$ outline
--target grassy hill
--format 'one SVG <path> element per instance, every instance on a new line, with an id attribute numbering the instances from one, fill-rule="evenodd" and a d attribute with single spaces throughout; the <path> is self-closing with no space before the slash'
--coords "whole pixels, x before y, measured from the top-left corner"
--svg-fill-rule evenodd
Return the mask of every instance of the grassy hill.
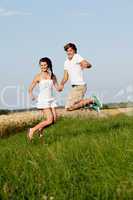
<path id="1" fill-rule="evenodd" d="M 26 138 L 26 132 L 18 132 L 18 134 L 0 140 L 0 199 L 5 200 L 9 199 L 18 200 L 65 200 L 129 200 L 133 198 L 133 136 L 132 132 L 133 128 L 133 117 L 120 115 L 115 117 L 91 119 L 86 117 L 78 118 L 62 118 L 54 125 L 46 129 L 44 137 L 40 139 L 36 136 L 32 143 L 28 142 Z"/>

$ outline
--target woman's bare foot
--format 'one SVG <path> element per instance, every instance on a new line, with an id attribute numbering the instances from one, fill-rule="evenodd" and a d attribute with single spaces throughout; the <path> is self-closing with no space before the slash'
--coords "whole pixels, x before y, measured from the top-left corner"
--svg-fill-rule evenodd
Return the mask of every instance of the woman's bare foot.
<path id="1" fill-rule="evenodd" d="M 32 128 L 29 128 L 27 135 L 28 139 L 30 140 L 34 139 L 33 138 L 34 131 L 33 133 Z"/>
<path id="2" fill-rule="evenodd" d="M 43 129 L 39 129 L 39 137 L 42 138 L 43 136 Z"/>

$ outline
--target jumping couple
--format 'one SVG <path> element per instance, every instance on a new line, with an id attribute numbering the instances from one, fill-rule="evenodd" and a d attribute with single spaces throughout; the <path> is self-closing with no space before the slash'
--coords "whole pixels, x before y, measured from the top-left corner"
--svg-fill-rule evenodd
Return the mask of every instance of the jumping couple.
<path id="1" fill-rule="evenodd" d="M 40 72 L 36 75 L 31 84 L 29 88 L 29 93 L 32 100 L 37 100 L 37 104 L 36 106 L 45 116 L 45 120 L 41 122 L 35 126 L 29 129 L 28 133 L 28 137 L 31 141 L 32 140 L 35 133 L 38 132 L 40 136 L 41 137 L 42 137 L 43 129 L 48 126 L 56 122 L 57 118 L 57 114 L 56 109 L 58 106 L 56 99 L 53 93 L 54 88 L 59 92 L 63 91 L 65 83 L 70 79 L 71 85 L 71 89 L 69 93 L 65 107 L 66 110 L 69 111 L 75 110 L 81 108 L 85 106 L 88 106 L 94 109 L 99 112 L 99 111 L 102 106 L 101 102 L 99 100 L 96 96 L 90 97 L 92 98 L 83 99 L 87 89 L 87 86 L 84 80 L 83 75 L 83 70 L 91 68 L 92 66 L 88 61 L 83 58 L 77 53 L 77 49 L 76 45 L 72 43 L 69 43 L 64 46 L 64 50 L 65 50 L 67 54 L 67 58 L 64 64 L 64 75 L 62 80 L 60 84 L 59 84 L 57 79 L 53 71 L 52 63 L 50 59 L 46 57 L 40 59 L 39 63 L 40 67 Z M 36 98 L 33 94 L 33 90 L 37 84 L 38 86 L 39 84 L 39 94 Z"/>

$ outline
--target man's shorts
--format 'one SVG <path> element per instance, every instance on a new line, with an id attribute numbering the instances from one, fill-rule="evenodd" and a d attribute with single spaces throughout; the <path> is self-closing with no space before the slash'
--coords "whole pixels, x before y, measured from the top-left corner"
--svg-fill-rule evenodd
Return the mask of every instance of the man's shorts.
<path id="1" fill-rule="evenodd" d="M 87 89 L 87 85 L 86 84 L 84 85 L 77 85 L 71 88 L 70 93 L 68 95 L 67 101 L 65 107 L 66 109 L 74 105 L 74 103 L 80 101 L 82 99 L 83 99 Z"/>

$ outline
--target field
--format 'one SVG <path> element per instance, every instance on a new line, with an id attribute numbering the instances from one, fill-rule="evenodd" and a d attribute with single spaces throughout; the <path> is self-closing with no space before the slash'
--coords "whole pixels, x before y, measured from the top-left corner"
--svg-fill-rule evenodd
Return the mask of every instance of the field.
<path id="1" fill-rule="evenodd" d="M 42 139 L 39 139 L 37 135 L 33 141 L 34 142 L 28 142 L 26 136 L 26 131 L 19 131 L 14 135 L 14 128 L 9 132 L 11 136 L 0 140 L 0 200 L 7 200 L 9 199 L 14 200 L 118 200 L 133 200 L 133 117 L 131 116 L 121 114 L 117 116 L 101 117 L 95 117 L 79 116 L 75 117 L 69 116 L 60 117 L 57 123 L 47 128 Z M 23 124 L 25 128 L 27 125 Z"/>
<path id="2" fill-rule="evenodd" d="M 18 133 L 18 132 L 30 127 L 31 126 L 32 126 L 43 119 L 44 117 L 38 111 L 34 110 L 32 111 L 14 112 L 13 113 L 5 114 L 0 115 L 0 137 L 6 137 L 13 134 Z M 123 115 L 133 116 L 133 107 L 126 108 L 104 109 L 102 109 L 100 114 L 97 114 L 97 113 L 93 111 L 89 111 L 88 109 L 83 109 L 70 112 L 65 111 L 63 108 L 58 109 L 58 115 L 64 117 L 90 117 L 101 118 L 105 118 L 109 116 L 115 116 L 119 114 L 125 114 Z M 2 113 L 4 113 L 3 110 Z"/>

